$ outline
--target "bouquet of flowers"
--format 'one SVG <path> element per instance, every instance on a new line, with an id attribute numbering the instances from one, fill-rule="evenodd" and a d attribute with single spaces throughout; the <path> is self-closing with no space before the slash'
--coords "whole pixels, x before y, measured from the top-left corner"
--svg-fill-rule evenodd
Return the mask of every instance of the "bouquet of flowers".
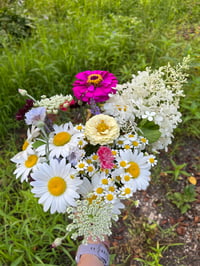
<path id="1" fill-rule="evenodd" d="M 111 234 L 112 221 L 117 220 L 124 206 L 123 200 L 132 197 L 137 190 L 145 190 L 149 185 L 151 173 L 151 169 L 157 162 L 155 154 L 161 149 L 167 149 L 173 137 L 173 131 L 181 120 L 181 114 L 178 110 L 180 98 L 183 94 L 182 86 L 186 81 L 187 75 L 182 71 L 188 67 L 188 58 L 184 58 L 182 63 L 173 68 L 169 64 L 154 71 L 149 68 L 133 76 L 131 81 L 120 85 L 115 76 L 107 71 L 85 71 L 77 74 L 72 90 L 73 95 L 55 95 L 48 98 L 45 94 L 38 100 L 34 99 L 26 90 L 19 89 L 19 93 L 27 98 L 25 106 L 19 110 L 16 116 L 17 120 L 24 120 L 28 127 L 27 136 L 20 152 L 10 160 L 17 165 L 13 174 L 23 182 L 30 182 L 31 191 L 42 205 L 45 212 L 49 210 L 51 214 L 56 213 L 66 213 L 71 221 L 66 227 L 66 233 L 70 233 L 73 239 L 82 236 L 86 242 L 89 235 L 95 240 L 98 236 L 99 240 L 104 240 L 104 236 Z"/>

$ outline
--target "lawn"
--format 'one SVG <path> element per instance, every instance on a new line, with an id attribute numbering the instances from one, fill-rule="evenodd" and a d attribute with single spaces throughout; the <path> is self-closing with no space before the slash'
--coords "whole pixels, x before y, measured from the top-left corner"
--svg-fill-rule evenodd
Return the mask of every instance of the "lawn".
<path id="1" fill-rule="evenodd" d="M 71 93 L 72 84 L 77 73 L 81 71 L 99 69 L 114 73 L 120 83 L 130 80 L 132 75 L 149 67 L 155 69 L 168 63 L 175 65 L 188 55 L 191 59 L 188 82 L 184 87 L 185 96 L 181 101 L 182 122 L 175 131 L 175 137 L 167 152 L 162 151 L 158 159 L 158 164 L 153 173 L 151 184 L 147 191 L 136 193 L 135 198 L 142 200 L 140 205 L 136 210 L 131 201 L 126 202 L 127 209 L 122 213 L 119 223 L 113 225 L 113 234 L 111 238 L 111 264 L 116 265 L 169 265 L 196 266 L 200 261 L 199 246 L 200 219 L 198 206 L 200 198 L 199 140 L 200 132 L 200 76 L 200 29 L 199 18 L 200 8 L 198 1 L 164 0 L 77 0 L 73 1 L 65 0 L 27 0 L 23 1 L 8 1 L 0 2 L 0 138 L 0 221 L 2 225 L 0 229 L 0 265 L 74 265 L 74 257 L 79 241 L 72 241 L 69 236 L 59 248 L 53 250 L 50 246 L 54 239 L 65 234 L 66 215 L 45 213 L 29 190 L 29 185 L 16 180 L 13 174 L 14 167 L 10 160 L 21 147 L 26 130 L 23 122 L 15 121 L 15 113 L 24 105 L 24 99 L 18 93 L 18 88 L 25 89 L 36 98 L 43 94 L 50 96 L 60 93 Z M 191 176 L 196 177 L 197 184 L 193 185 L 187 180 Z M 173 259 L 174 265 L 169 258 Z M 192 243 L 191 248 L 188 241 Z"/>

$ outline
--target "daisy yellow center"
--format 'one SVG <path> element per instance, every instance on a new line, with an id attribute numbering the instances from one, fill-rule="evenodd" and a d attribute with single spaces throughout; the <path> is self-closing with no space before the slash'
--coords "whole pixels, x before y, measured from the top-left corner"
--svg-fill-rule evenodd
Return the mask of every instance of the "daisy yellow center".
<path id="1" fill-rule="evenodd" d="M 121 161 L 120 164 L 121 167 L 126 167 L 127 164 L 126 161 Z"/>
<path id="2" fill-rule="evenodd" d="M 126 195 L 131 193 L 131 189 L 130 188 L 126 188 L 125 187 L 124 192 Z"/>
<path id="3" fill-rule="evenodd" d="M 38 160 L 38 156 L 36 155 L 29 155 L 26 161 L 25 160 L 25 165 L 27 168 L 31 168 L 32 167 L 36 164 Z"/>
<path id="4" fill-rule="evenodd" d="M 26 150 L 29 145 L 29 143 L 26 139 L 23 144 L 22 149 L 23 151 Z"/>
<path id="5" fill-rule="evenodd" d="M 129 149 L 131 148 L 130 145 L 127 144 L 123 147 L 128 150 Z"/>
<path id="6" fill-rule="evenodd" d="M 60 177 L 56 177 L 58 176 L 51 178 L 48 182 L 48 191 L 54 196 L 58 196 L 62 195 L 65 191 L 67 187 L 67 185 L 64 179 Z"/>
<path id="7" fill-rule="evenodd" d="M 79 124 L 76 128 L 78 129 L 76 130 L 82 130 L 84 128 L 80 125 Z"/>
<path id="8" fill-rule="evenodd" d="M 117 155 L 117 151 L 113 150 L 112 151 L 112 155 Z"/>
<path id="9" fill-rule="evenodd" d="M 87 83 L 92 84 L 96 86 L 99 85 L 99 84 L 103 79 L 101 75 L 99 74 L 92 74 L 88 76 Z"/>
<path id="10" fill-rule="evenodd" d="M 103 188 L 99 187 L 96 189 L 96 193 L 98 194 L 102 194 L 103 192 Z"/>
<path id="11" fill-rule="evenodd" d="M 100 134 L 104 132 L 108 129 L 109 129 L 109 126 L 103 121 L 105 120 L 101 120 L 98 124 L 96 128 L 97 130 Z"/>
<path id="12" fill-rule="evenodd" d="M 114 186 L 110 186 L 109 189 L 109 191 L 114 192 L 115 191 L 115 187 Z"/>
<path id="13" fill-rule="evenodd" d="M 133 141 L 133 145 L 136 146 L 138 146 L 139 143 L 137 141 Z"/>
<path id="14" fill-rule="evenodd" d="M 93 172 L 94 169 L 93 166 L 88 166 L 87 169 L 88 172 Z"/>
<path id="15" fill-rule="evenodd" d="M 104 178 L 103 180 L 102 178 L 102 183 L 103 185 L 107 185 L 108 184 L 108 180 Z"/>
<path id="16" fill-rule="evenodd" d="M 129 162 L 129 166 L 126 170 L 126 172 L 128 172 L 133 178 L 137 178 L 138 177 L 140 173 L 140 169 L 137 163 L 135 162 Z"/>
<path id="17" fill-rule="evenodd" d="M 80 167 L 78 168 L 82 168 L 81 169 L 85 167 L 85 164 L 84 163 L 80 163 L 78 166 Z"/>
<path id="18" fill-rule="evenodd" d="M 93 160 L 97 160 L 98 159 L 98 155 L 93 155 L 92 158 Z"/>
<path id="19" fill-rule="evenodd" d="M 53 144 L 57 146 L 62 146 L 69 142 L 71 138 L 71 135 L 67 132 L 60 132 L 56 134 L 53 139 Z"/>
<path id="20" fill-rule="evenodd" d="M 114 197 L 112 194 L 108 194 L 107 193 L 106 198 L 108 201 L 112 201 Z"/>
<path id="21" fill-rule="evenodd" d="M 150 163 L 154 163 L 155 162 L 154 158 L 151 158 L 149 159 Z"/>
<path id="22" fill-rule="evenodd" d="M 146 139 L 145 138 L 141 138 L 141 141 L 144 143 L 146 143 Z"/>
<path id="23" fill-rule="evenodd" d="M 124 179 L 126 182 L 130 181 L 130 176 L 129 175 L 125 175 L 124 178 Z"/>
<path id="24" fill-rule="evenodd" d="M 88 164 L 92 163 L 92 160 L 91 159 L 87 159 L 86 161 Z"/>
<path id="25" fill-rule="evenodd" d="M 81 140 L 77 143 L 81 146 L 83 145 L 83 141 Z"/>

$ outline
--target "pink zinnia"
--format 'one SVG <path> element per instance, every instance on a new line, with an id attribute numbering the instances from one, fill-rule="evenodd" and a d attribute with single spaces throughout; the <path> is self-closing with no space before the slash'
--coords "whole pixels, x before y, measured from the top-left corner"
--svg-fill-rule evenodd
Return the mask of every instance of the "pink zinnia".
<path id="1" fill-rule="evenodd" d="M 112 169 L 114 165 L 113 160 L 114 162 L 114 157 L 110 148 L 105 146 L 102 146 L 98 149 L 97 154 L 99 157 L 100 162 L 101 164 L 101 168 L 106 169 Z"/>
<path id="2" fill-rule="evenodd" d="M 73 87 L 73 91 L 76 98 L 84 102 L 86 102 L 90 103 L 90 99 L 92 99 L 96 102 L 101 102 L 105 101 L 109 99 L 109 94 L 115 94 L 116 92 L 117 78 L 111 73 L 107 71 L 99 71 L 101 70 L 89 71 L 90 70 L 82 72 L 79 73 L 75 76 L 77 80 L 74 82 Z"/>

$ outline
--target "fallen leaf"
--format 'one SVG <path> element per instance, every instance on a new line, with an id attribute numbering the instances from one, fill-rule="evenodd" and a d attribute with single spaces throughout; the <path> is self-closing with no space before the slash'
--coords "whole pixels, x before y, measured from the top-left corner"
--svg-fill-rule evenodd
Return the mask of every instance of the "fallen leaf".
<path id="1" fill-rule="evenodd" d="M 195 216 L 194 218 L 194 222 L 197 223 L 199 223 L 200 221 L 200 216 Z"/>
<path id="2" fill-rule="evenodd" d="M 197 180 L 196 177 L 192 176 L 191 176 L 187 178 L 189 179 L 188 180 L 191 184 L 196 185 L 197 184 Z"/>

